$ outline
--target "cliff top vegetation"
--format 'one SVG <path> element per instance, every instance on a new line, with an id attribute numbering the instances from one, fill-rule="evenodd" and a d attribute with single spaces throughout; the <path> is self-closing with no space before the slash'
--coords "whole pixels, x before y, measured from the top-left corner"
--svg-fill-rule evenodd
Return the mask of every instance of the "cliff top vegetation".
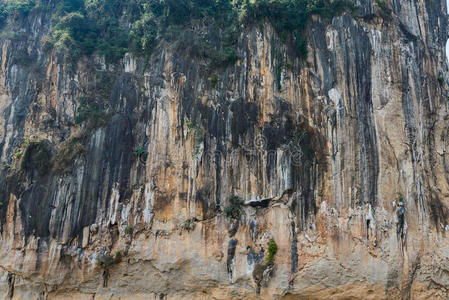
<path id="1" fill-rule="evenodd" d="M 238 60 L 236 46 L 240 35 L 245 27 L 269 21 L 284 42 L 289 41 L 295 43 L 298 56 L 306 56 L 305 28 L 311 15 L 320 15 L 324 21 L 354 8 L 351 0 L 57 0 L 15 0 L 0 3 L 0 23 L 3 28 L 20 26 L 25 18 L 37 12 L 44 13 L 51 21 L 51 28 L 43 43 L 46 50 L 55 50 L 66 58 L 67 62 L 74 62 L 83 55 L 99 54 L 105 56 L 107 62 L 114 62 L 123 57 L 126 52 L 131 52 L 137 55 L 149 55 L 161 41 L 168 41 L 181 49 L 188 44 L 191 54 L 209 58 L 212 66 L 225 66 Z M 191 28 L 207 28 L 204 34 L 200 34 Z"/>

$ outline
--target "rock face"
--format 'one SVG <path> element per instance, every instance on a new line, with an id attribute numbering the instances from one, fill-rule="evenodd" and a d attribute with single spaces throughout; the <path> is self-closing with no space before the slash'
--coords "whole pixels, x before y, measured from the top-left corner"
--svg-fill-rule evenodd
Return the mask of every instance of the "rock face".
<path id="1" fill-rule="evenodd" d="M 3 168 L 0 172 L 0 299 L 365 299 L 446 299 L 449 287 L 448 217 L 449 197 L 448 67 L 444 49 L 448 34 L 448 20 L 444 1 L 394 0 L 384 5 L 362 0 L 357 17 L 346 13 L 325 24 L 315 16 L 308 28 L 308 59 L 299 60 L 288 45 L 282 43 L 270 25 L 250 27 L 238 41 L 239 62 L 226 68 L 208 72 L 202 61 L 162 43 L 148 59 L 127 56 L 116 65 L 107 65 L 97 56 L 82 58 L 74 72 L 67 70 L 56 54 L 44 51 L 41 40 L 50 29 L 49 15 L 33 13 L 22 26 L 26 40 L 1 39 L 0 106 L 0 152 Z M 90 113 L 89 121 L 76 124 L 81 97 L 90 92 L 101 99 L 103 113 Z M 278 248 L 271 263 L 268 243 L 272 240 Z"/>

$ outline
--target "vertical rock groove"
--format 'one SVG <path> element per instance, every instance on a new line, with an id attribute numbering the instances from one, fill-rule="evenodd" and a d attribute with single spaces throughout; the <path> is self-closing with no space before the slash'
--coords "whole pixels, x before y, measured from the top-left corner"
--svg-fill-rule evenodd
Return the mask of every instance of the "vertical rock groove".
<path id="1" fill-rule="evenodd" d="M 0 42 L 0 299 L 150 299 L 330 299 L 334 298 L 417 299 L 444 299 L 449 288 L 448 265 L 449 150 L 448 109 L 449 72 L 445 49 L 448 36 L 448 18 L 443 1 L 361 0 L 353 13 L 346 12 L 329 20 L 313 14 L 303 32 L 307 42 L 307 55 L 301 59 L 295 51 L 300 40 L 286 37 L 267 20 L 241 27 L 235 43 L 235 60 L 213 67 L 205 45 L 192 55 L 193 44 L 182 47 L 170 39 L 160 41 L 148 55 L 125 53 L 116 63 L 108 63 L 105 55 L 95 52 L 81 57 L 71 66 L 59 52 L 44 47 L 54 25 L 50 13 L 36 8 L 24 16 L 17 36 L 5 30 Z M 189 35 L 205 36 L 215 28 L 207 22 L 191 22 Z M 212 38 L 210 42 L 218 49 L 227 47 Z"/>

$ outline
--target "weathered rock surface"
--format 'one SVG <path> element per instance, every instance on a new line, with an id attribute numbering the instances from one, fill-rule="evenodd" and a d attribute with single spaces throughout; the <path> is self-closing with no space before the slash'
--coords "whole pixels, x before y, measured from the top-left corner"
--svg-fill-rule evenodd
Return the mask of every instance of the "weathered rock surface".
<path id="1" fill-rule="evenodd" d="M 385 11 L 371 1 L 362 0 L 360 17 L 345 14 L 325 24 L 315 17 L 308 29 L 308 56 L 305 62 L 298 59 L 287 45 L 283 45 L 269 25 L 251 28 L 239 41 L 239 63 L 217 72 L 217 84 L 213 88 L 203 63 L 162 43 L 149 60 L 127 56 L 118 65 L 106 66 L 100 57 L 83 58 L 74 73 L 67 71 L 56 55 L 44 52 L 40 40 L 49 30 L 48 16 L 35 14 L 24 27 L 26 41 L 1 40 L 0 105 L 0 156 L 5 167 L 0 171 L 0 299 L 386 299 L 447 299 L 449 284 L 448 218 L 449 196 L 448 68 L 444 50 L 448 34 L 448 20 L 444 1 L 393 0 Z M 95 126 L 75 125 L 76 100 L 89 90 L 107 94 L 107 121 Z M 25 141 L 38 141 L 53 162 L 45 171 L 14 170 L 16 154 Z M 274 240 L 278 247 L 270 274 L 263 274 L 269 240 Z M 236 219 L 225 216 L 232 194 L 244 200 Z M 82 148 L 67 167 L 59 155 L 67 159 L 76 147 Z M 33 62 L 23 65 L 17 55 L 24 52 Z M 31 150 L 20 159 L 25 161 L 40 150 Z M 84 145 L 73 142 L 74 137 L 84 137 Z M 149 153 L 135 154 L 137 147 Z M 255 293 L 260 280 L 260 294 Z"/>

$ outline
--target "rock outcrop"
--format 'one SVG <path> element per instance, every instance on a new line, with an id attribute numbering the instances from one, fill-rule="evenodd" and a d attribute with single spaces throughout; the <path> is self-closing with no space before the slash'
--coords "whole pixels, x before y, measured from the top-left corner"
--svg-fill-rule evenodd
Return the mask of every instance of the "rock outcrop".
<path id="1" fill-rule="evenodd" d="M 42 39 L 50 32 L 50 16 L 32 11 L 22 26 L 23 39 L 1 38 L 0 83 L 0 153 L 3 167 L 0 171 L 0 299 L 376 299 L 446 299 L 449 287 L 449 194 L 448 67 L 444 49 L 448 36 L 448 18 L 443 0 L 393 0 L 380 3 L 362 0 L 356 15 L 346 13 L 325 24 L 315 15 L 308 26 L 308 56 L 300 60 L 269 25 L 249 27 L 239 39 L 237 64 L 209 72 L 204 62 L 162 42 L 148 59 L 127 54 L 118 64 L 106 64 L 101 56 L 82 57 L 74 71 L 67 69 L 59 56 L 43 49 Z M 88 121 L 76 121 L 85 93 L 97 96 L 100 109 L 85 108 Z M 278 250 L 270 253 L 268 243 L 274 242 Z"/>

